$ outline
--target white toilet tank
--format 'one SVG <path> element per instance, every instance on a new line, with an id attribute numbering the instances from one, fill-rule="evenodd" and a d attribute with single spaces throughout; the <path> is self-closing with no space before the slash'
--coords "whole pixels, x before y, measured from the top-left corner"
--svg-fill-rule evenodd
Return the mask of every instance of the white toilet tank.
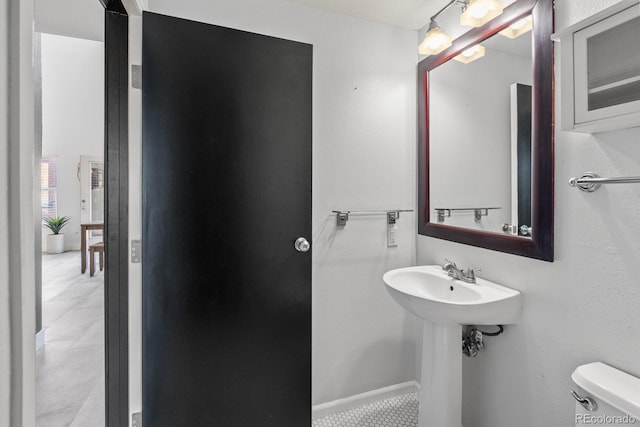
<path id="1" fill-rule="evenodd" d="M 640 427 L 640 379 L 625 373 L 600 362 L 596 362 L 580 366 L 573 371 L 572 378 L 578 388 L 575 392 L 576 404 L 575 426 L 579 427 L 587 425 L 604 427 L 621 426 L 635 426 Z M 583 399 L 580 403 L 579 399 Z"/>

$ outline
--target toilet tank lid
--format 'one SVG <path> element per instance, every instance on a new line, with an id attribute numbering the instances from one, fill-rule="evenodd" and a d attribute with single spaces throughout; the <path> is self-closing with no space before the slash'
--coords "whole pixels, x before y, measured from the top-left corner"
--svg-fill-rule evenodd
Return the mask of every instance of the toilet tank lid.
<path id="1" fill-rule="evenodd" d="M 617 409 L 637 419 L 640 419 L 640 379 L 600 362 L 589 363 L 576 368 L 571 377 L 576 384 L 594 397 L 601 399 Z"/>

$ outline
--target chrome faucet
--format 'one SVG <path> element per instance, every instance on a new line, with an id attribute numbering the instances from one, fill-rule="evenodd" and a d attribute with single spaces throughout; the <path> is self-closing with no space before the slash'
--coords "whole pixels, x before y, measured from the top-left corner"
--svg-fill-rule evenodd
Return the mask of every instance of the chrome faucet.
<path id="1" fill-rule="evenodd" d="M 450 261 L 447 259 L 445 259 L 445 263 L 442 267 L 443 270 L 447 272 L 449 277 L 451 277 L 455 279 L 462 280 L 462 276 L 463 272 L 459 269 L 455 263 L 455 262 Z"/>
<path id="2" fill-rule="evenodd" d="M 461 280 L 467 283 L 475 284 L 476 280 L 475 271 L 480 271 L 477 269 L 469 268 L 465 271 L 462 269 L 458 268 L 455 262 L 445 259 L 445 264 L 443 264 L 442 269 L 447 272 L 448 276 L 453 278 L 457 280 Z"/>

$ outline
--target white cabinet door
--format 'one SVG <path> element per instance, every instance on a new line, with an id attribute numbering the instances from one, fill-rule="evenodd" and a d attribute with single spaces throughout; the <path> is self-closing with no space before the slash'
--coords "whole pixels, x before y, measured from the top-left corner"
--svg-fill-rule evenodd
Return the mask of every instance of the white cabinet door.
<path id="1" fill-rule="evenodd" d="M 619 117 L 640 112 L 640 8 L 635 5 L 576 32 L 573 36 L 574 58 L 574 66 L 575 126 L 614 117 Z"/>

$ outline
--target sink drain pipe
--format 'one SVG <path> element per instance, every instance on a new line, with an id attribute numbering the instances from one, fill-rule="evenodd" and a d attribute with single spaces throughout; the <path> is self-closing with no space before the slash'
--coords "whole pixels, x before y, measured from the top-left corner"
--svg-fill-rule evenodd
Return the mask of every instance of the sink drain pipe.
<path id="1" fill-rule="evenodd" d="M 504 331 L 504 327 L 501 325 L 497 325 L 499 331 L 489 332 L 480 330 L 474 325 L 468 325 L 463 329 L 462 336 L 462 351 L 465 356 L 470 357 L 476 357 L 484 348 L 484 343 L 483 336 L 489 336 L 491 337 L 501 335 Z"/>

